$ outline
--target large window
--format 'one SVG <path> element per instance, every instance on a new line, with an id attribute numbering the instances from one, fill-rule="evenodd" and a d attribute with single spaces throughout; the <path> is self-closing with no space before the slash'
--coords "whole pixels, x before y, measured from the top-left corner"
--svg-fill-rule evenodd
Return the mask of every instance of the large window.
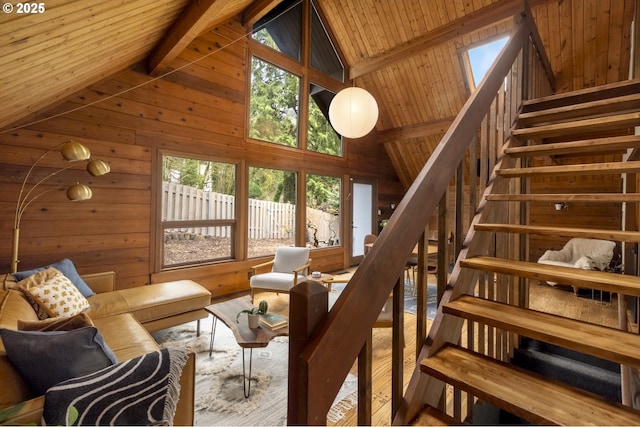
<path id="1" fill-rule="evenodd" d="M 297 176 L 295 172 L 255 167 L 249 167 L 248 235 L 248 258 L 272 254 L 278 246 L 296 246 L 296 182 Z"/>
<path id="2" fill-rule="evenodd" d="M 163 156 L 162 171 L 161 217 L 163 234 L 162 251 L 162 263 L 163 267 L 199 264 L 218 260 L 235 258 L 234 247 L 234 238 L 236 226 L 236 164 L 167 155 Z"/>
<path id="3" fill-rule="evenodd" d="M 328 116 L 329 106 L 335 95 L 333 92 L 311 83 L 309 95 L 309 112 L 307 125 L 308 129 L 307 144 L 307 149 L 311 151 L 338 156 L 342 156 L 342 143 L 341 136 L 334 130 L 329 121 Z"/>
<path id="4" fill-rule="evenodd" d="M 329 105 L 337 90 L 332 91 L 312 83 L 311 80 L 326 81 L 327 76 L 336 81 L 336 87 L 340 88 L 344 78 L 344 67 L 331 40 L 314 3 L 310 2 L 310 16 L 304 18 L 308 23 L 310 45 L 308 50 L 301 50 L 303 13 L 302 1 L 297 0 L 284 0 L 254 26 L 252 38 L 256 41 L 296 60 L 304 71 L 292 64 L 291 60 L 283 60 L 282 55 L 272 55 L 259 48 L 260 55 L 268 57 L 268 61 L 264 58 L 252 57 L 251 101 L 248 136 L 252 138 L 330 155 L 342 156 L 342 139 L 331 126 L 328 119 Z M 307 133 L 302 134 L 298 132 L 299 120 L 306 120 Z M 309 96 L 300 100 L 301 83 L 303 88 L 309 88 Z M 299 117 L 300 111 L 308 111 L 308 117 Z M 301 58 L 302 51 L 308 54 L 308 58 Z M 290 69 L 296 69 L 295 73 L 304 76 L 299 77 L 292 73 Z"/>
<path id="5" fill-rule="evenodd" d="M 340 203 L 341 197 L 341 179 L 336 177 L 309 174 L 306 178 L 306 203 L 307 231 L 306 242 L 309 247 L 323 247 L 340 245 L 341 215 Z"/>
<path id="6" fill-rule="evenodd" d="M 298 144 L 299 91 L 299 78 L 290 73 L 263 60 L 253 57 L 252 64 L 251 95 L 249 129 L 249 137 L 295 148 Z"/>

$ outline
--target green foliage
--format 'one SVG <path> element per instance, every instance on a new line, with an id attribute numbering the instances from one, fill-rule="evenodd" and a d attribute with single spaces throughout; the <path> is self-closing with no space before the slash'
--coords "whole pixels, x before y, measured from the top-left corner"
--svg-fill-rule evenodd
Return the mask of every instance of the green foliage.
<path id="1" fill-rule="evenodd" d="M 307 177 L 307 207 L 318 209 L 334 214 L 339 214 L 340 208 L 341 180 L 335 177 L 320 175 L 313 175 L 309 174 Z"/>
<path id="2" fill-rule="evenodd" d="M 296 173 L 288 171 L 273 169 L 251 167 L 249 170 L 249 197 L 255 199 L 272 201 L 275 202 L 296 204 Z"/>
<path id="3" fill-rule="evenodd" d="M 340 136 L 335 131 L 322 111 L 313 100 L 313 98 L 310 98 L 309 107 L 307 148 L 312 151 L 338 156 L 342 155 L 342 141 Z"/>
<path id="4" fill-rule="evenodd" d="M 252 76 L 249 127 L 249 137 L 267 141 L 282 145 L 293 147 L 297 146 L 297 139 L 299 104 L 299 92 L 300 78 L 284 70 L 254 57 L 252 63 Z"/>
<path id="5" fill-rule="evenodd" d="M 232 196 L 235 192 L 236 169 L 234 164 L 225 163 L 171 156 L 164 156 L 163 161 L 163 181 L 176 183 L 207 191 L 211 191 Z"/>

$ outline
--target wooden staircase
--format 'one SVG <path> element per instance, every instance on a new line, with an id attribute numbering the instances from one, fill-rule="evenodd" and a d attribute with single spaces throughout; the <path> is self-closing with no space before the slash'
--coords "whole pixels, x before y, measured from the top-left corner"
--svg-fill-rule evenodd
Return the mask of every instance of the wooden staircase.
<path id="1" fill-rule="evenodd" d="M 504 154 L 524 166 L 495 169 L 496 181 L 517 179 L 521 184 L 508 187 L 527 190 L 527 179 L 541 177 L 636 173 L 640 171 L 640 161 L 623 161 L 623 154 L 640 148 L 640 136 L 633 135 L 633 126 L 640 126 L 640 81 L 633 80 L 525 102 L 511 137 L 511 141 Z M 422 372 L 532 423 L 568 425 L 640 425 L 640 412 L 619 402 L 608 401 L 587 392 L 513 366 L 499 355 L 483 354 L 473 344 L 463 349 L 458 342 L 444 342 L 438 349 L 420 362 Z M 439 316 L 451 316 L 504 332 L 512 338 L 510 346 L 518 346 L 518 336 L 532 338 L 635 368 L 640 368 L 640 336 L 634 333 L 527 309 L 527 299 L 521 296 L 501 302 L 468 294 L 457 296 L 455 280 L 464 276 L 453 274 Z M 487 275 L 553 282 L 636 297 L 640 297 L 640 277 L 584 270 L 535 263 L 521 259 L 509 259 L 483 255 L 465 257 L 463 251 L 457 267 Z M 572 228 L 523 224 L 487 223 L 474 223 L 473 231 L 477 236 L 487 233 L 526 236 L 532 235 L 593 238 L 633 243 L 640 243 L 640 232 L 591 228 L 576 223 Z M 640 203 L 640 193 L 529 194 L 520 190 L 520 194 L 487 194 L 487 202 L 509 202 L 511 206 L 523 206 L 525 213 L 529 203 L 562 201 L 594 203 Z M 548 156 L 572 164 L 527 167 L 533 157 Z M 620 161 L 594 163 L 578 163 L 583 157 L 613 155 Z M 519 289 L 528 290 L 528 281 L 514 278 L 511 283 L 522 283 Z M 494 280 L 497 288 L 508 281 Z"/>

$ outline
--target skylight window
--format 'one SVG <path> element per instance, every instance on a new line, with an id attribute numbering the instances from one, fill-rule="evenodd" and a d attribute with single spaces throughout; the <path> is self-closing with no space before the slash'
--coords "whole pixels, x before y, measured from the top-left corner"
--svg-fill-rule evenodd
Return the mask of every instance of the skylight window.
<path id="1" fill-rule="evenodd" d="M 470 78 L 472 88 L 475 89 L 485 76 L 489 69 L 508 40 L 508 37 L 503 37 L 473 48 L 469 49 L 465 57 L 468 61 L 471 74 Z"/>

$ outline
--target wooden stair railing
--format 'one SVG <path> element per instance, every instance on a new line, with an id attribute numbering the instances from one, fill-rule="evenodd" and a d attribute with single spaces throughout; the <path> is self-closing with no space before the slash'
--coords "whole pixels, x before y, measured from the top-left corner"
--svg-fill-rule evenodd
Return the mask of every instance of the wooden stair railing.
<path id="1" fill-rule="evenodd" d="M 540 61 L 543 51 L 538 55 L 530 48 L 531 38 L 539 40 L 525 1 L 523 10 L 517 15 L 518 21 L 509 41 L 477 90 L 472 94 L 413 184 L 408 190 L 388 223 L 331 310 L 305 340 L 304 345 L 296 345 L 296 352 L 290 355 L 299 371 L 289 375 L 289 394 L 294 390 L 305 397 L 289 405 L 288 424 L 325 424 L 327 413 L 339 389 L 366 341 L 372 327 L 389 294 L 403 271 L 407 258 L 420 237 L 453 176 L 464 159 L 467 148 L 474 142 L 485 116 L 508 76 L 514 80 L 521 80 L 523 73 L 522 64 L 528 60 Z M 423 401 L 419 395 L 420 383 L 405 395 L 397 412 L 400 420 L 413 418 L 422 406 Z M 546 60 L 545 66 L 538 66 L 536 76 L 534 70 L 529 70 L 532 77 L 541 82 L 539 75 L 550 69 Z M 522 100 L 522 87 L 519 83 L 511 96 L 513 103 Z M 305 323 L 305 319 L 296 319 L 292 313 L 291 323 Z M 297 312 L 292 298 L 290 313 Z M 458 324 L 449 331 L 454 334 L 460 329 Z M 460 269 L 454 270 L 454 276 L 460 274 Z M 519 105 L 512 105 L 514 112 Z"/>
<path id="2" fill-rule="evenodd" d="M 476 324 L 511 336 L 517 344 L 517 336 L 525 336 L 621 364 L 623 373 L 640 367 L 640 335 L 620 330 L 527 309 L 526 298 L 514 299 L 505 303 L 474 296 L 477 273 L 554 282 L 608 292 L 636 297 L 640 297 L 640 277 L 534 263 L 520 260 L 483 256 L 478 248 L 503 234 L 584 237 L 636 243 L 640 242 L 640 232 L 621 229 L 613 230 L 573 227 L 540 226 L 524 224 L 499 223 L 491 219 L 493 203 L 517 202 L 520 206 L 527 202 L 567 200 L 604 203 L 639 203 L 638 194 L 597 193 L 585 194 L 516 194 L 503 190 L 513 188 L 505 183 L 511 180 L 542 176 L 619 174 L 638 172 L 639 162 L 614 162 L 536 167 L 517 164 L 516 159 L 531 156 L 582 156 L 637 148 L 638 136 L 619 136 L 638 124 L 640 106 L 629 92 L 640 88 L 640 79 L 582 91 L 578 93 L 525 102 L 524 110 L 539 111 L 540 122 L 529 120 L 530 127 L 512 131 L 513 142 L 526 140 L 535 141 L 537 145 L 505 147 L 505 156 L 495 169 L 496 180 L 487 190 L 461 253 L 458 259 L 426 345 L 422 352 L 421 369 L 426 378 L 422 382 L 442 381 L 533 423 L 574 425 L 591 424 L 637 424 L 640 420 L 640 411 L 577 389 L 557 381 L 524 371 L 500 360 L 503 354 L 487 355 L 477 350 L 478 342 L 469 342 L 467 350 L 451 343 L 458 343 L 459 337 L 444 329 L 443 324 Z M 603 109 L 605 96 L 616 96 L 620 110 Z M 436 396 L 429 396 L 430 388 L 426 386 L 421 390 L 427 397 L 427 403 L 432 405 Z M 565 100 L 582 102 L 588 104 L 573 107 L 563 105 Z M 588 140 L 587 126 L 598 136 Z M 554 110 L 543 112 L 540 103 Z M 602 131 L 611 132 L 611 138 L 603 137 Z M 589 118 L 583 118 L 568 111 L 579 112 Z M 553 141 L 560 134 L 566 142 Z M 467 421 L 456 417 L 455 423 Z M 528 185 L 519 185 L 519 189 L 527 189 Z M 443 344 L 446 336 L 450 343 Z"/>

